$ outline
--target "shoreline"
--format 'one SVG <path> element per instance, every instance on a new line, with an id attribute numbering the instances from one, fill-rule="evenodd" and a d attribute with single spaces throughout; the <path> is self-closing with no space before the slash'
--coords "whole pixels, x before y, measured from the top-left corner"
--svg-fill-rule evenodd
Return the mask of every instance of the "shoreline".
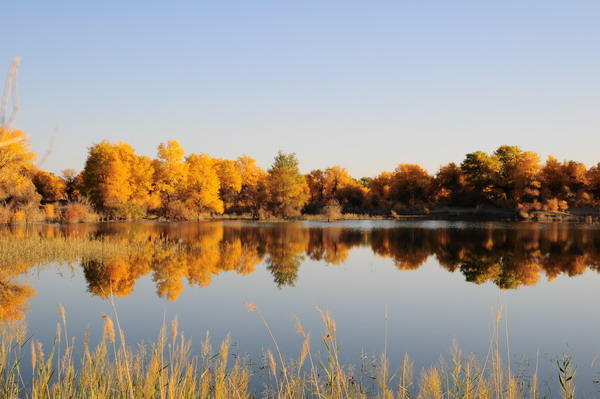
<path id="1" fill-rule="evenodd" d="M 232 221 L 262 223 L 311 222 L 375 221 L 444 221 L 467 222 L 523 222 L 546 223 L 569 223 L 600 224 L 600 215 L 598 211 L 590 212 L 559 212 L 539 211 L 531 212 L 526 218 L 518 212 L 501 209 L 481 211 L 473 208 L 456 210 L 423 212 L 412 212 L 400 213 L 393 215 L 345 214 L 338 218 L 328 218 L 323 215 L 312 215 L 308 214 L 295 218 L 271 218 L 261 219 L 246 215 L 231 214 L 201 217 L 197 219 L 184 220 L 168 219 L 160 217 L 148 217 L 133 219 L 104 219 L 67 222 L 58 220 L 49 220 L 0 224 L 0 226 L 19 226 L 49 224 L 67 225 L 105 223 L 123 223 L 146 222 L 169 223 L 212 221 Z"/>

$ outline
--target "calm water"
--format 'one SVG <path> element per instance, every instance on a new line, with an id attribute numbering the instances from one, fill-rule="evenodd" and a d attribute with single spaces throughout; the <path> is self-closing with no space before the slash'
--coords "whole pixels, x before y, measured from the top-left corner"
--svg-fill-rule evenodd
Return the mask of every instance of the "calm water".
<path id="1" fill-rule="evenodd" d="M 111 245 L 132 246 L 136 249 L 123 254 L 99 253 L 59 262 L 44 254 L 22 254 L 23 259 L 0 259 L 2 278 L 29 284 L 36 292 L 27 301 L 30 311 L 24 314 L 30 331 L 40 341 L 50 343 L 60 319 L 56 306 L 59 302 L 66 308 L 70 335 L 82 337 L 88 325 L 96 336 L 101 334 L 102 313 L 114 313 L 106 295 L 114 293 L 117 312 L 129 344 L 154 340 L 163 322 L 177 315 L 182 329 L 198 343 L 208 329 L 216 343 L 229 333 L 241 352 L 259 361 L 263 348 L 271 347 L 270 339 L 256 313 L 249 313 L 243 303 L 249 301 L 260 308 L 284 351 L 293 356 L 299 352 L 302 340 L 296 333 L 292 315 L 297 315 L 314 338 L 322 335 L 322 324 L 314 306 L 330 311 L 336 321 L 343 360 L 359 364 L 362 352 L 375 357 L 383 350 L 387 328 L 389 357 L 396 366 L 406 352 L 413 358 L 417 371 L 447 354 L 454 339 L 465 350 L 485 359 L 498 306 L 507 312 L 501 323 L 501 343 L 506 356 L 506 331 L 513 369 L 539 363 L 541 390 L 557 396 L 554 360 L 563 354 L 572 355 L 577 367 L 578 394 L 599 395 L 600 361 L 600 228 L 578 225 L 422 222 L 416 223 L 372 221 L 368 222 L 264 224 L 233 222 L 108 224 L 64 226 L 40 226 L 3 231 L 18 240 L 27 236 L 68 237 L 79 240 L 103 239 Z M 318 339 L 313 339 L 313 349 L 318 349 Z"/>

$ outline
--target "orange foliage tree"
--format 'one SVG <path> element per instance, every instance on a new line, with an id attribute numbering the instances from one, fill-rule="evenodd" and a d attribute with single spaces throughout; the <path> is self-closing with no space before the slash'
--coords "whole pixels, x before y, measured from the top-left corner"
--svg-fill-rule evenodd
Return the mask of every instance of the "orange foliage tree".
<path id="1" fill-rule="evenodd" d="M 556 158 L 549 156 L 540 173 L 540 177 L 542 184 L 542 199 L 549 199 L 555 198 L 561 201 L 565 201 L 571 205 L 581 205 L 589 202 L 589 196 L 586 191 L 588 183 L 588 175 L 586 165 L 573 161 L 559 162 Z"/>
<path id="2" fill-rule="evenodd" d="M 34 172 L 32 180 L 38 193 L 42 196 L 42 200 L 47 201 L 57 201 L 66 197 L 66 184 L 64 180 L 51 173 L 39 169 Z"/>
<path id="3" fill-rule="evenodd" d="M 427 204 L 429 199 L 432 182 L 432 178 L 427 171 L 418 165 L 414 164 L 400 164 L 396 169 L 392 176 L 389 194 L 389 199 L 402 207 L 415 208 Z"/>

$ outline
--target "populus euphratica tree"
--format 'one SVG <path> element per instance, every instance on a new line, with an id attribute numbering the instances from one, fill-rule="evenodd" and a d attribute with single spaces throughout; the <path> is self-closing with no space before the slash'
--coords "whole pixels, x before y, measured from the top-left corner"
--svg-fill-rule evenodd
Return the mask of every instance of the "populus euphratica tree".
<path id="1" fill-rule="evenodd" d="M 308 187 L 305 178 L 299 171 L 299 162 L 294 153 L 286 154 L 280 150 L 268 172 L 267 183 L 267 188 L 269 199 L 269 207 L 275 216 L 287 218 L 299 216 L 302 208 L 308 199 Z"/>

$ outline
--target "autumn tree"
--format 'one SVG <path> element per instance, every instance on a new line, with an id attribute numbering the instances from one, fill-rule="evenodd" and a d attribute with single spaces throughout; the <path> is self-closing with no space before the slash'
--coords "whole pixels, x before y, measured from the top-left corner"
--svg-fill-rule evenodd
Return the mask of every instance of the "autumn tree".
<path id="1" fill-rule="evenodd" d="M 154 170 L 150 158 L 137 156 L 130 145 L 121 142 L 113 144 L 105 140 L 91 147 L 82 175 L 82 191 L 97 208 L 116 218 L 126 218 L 143 216 L 147 208 L 153 205 L 154 201 L 152 200 L 153 182 L 152 178 Z"/>
<path id="2" fill-rule="evenodd" d="M 236 203 L 242 210 L 251 212 L 256 215 L 260 205 L 262 202 L 266 201 L 266 190 L 265 185 L 267 173 L 262 168 L 257 165 L 254 159 L 246 155 L 242 155 L 235 160 L 236 164 L 241 177 L 242 184 L 237 199 Z"/>
<path id="3" fill-rule="evenodd" d="M 155 190 L 154 183 L 154 169 L 153 162 L 149 157 L 136 155 L 132 152 L 128 154 L 127 162 L 131 172 L 130 180 L 129 182 L 132 188 L 130 203 L 145 210 L 150 209 L 157 209 L 161 203 L 159 193 Z"/>
<path id="4" fill-rule="evenodd" d="M 376 177 L 369 182 L 369 186 L 371 198 L 371 202 L 373 206 L 378 207 L 384 207 L 389 206 L 388 200 L 393 176 L 391 172 L 384 171 Z"/>
<path id="5" fill-rule="evenodd" d="M 586 173 L 586 178 L 588 185 L 588 193 L 595 204 L 598 205 L 600 202 L 600 162 L 598 164 L 590 168 Z"/>
<path id="6" fill-rule="evenodd" d="M 435 201 L 440 202 L 447 202 L 451 204 L 456 204 L 460 203 L 464 200 L 466 181 L 462 169 L 454 163 L 451 163 L 446 165 L 441 166 L 432 181 L 433 191 L 435 197 Z"/>
<path id="7" fill-rule="evenodd" d="M 317 209 L 321 208 L 331 201 L 336 201 L 343 207 L 351 207 L 355 209 L 363 206 L 367 195 L 368 190 L 349 175 L 346 169 L 339 166 L 328 167 L 325 171 L 319 170 L 314 170 L 305 176 L 308 185 L 310 196 L 310 204 Z"/>
<path id="8" fill-rule="evenodd" d="M 178 190 L 182 189 L 188 174 L 188 164 L 184 162 L 184 151 L 178 141 L 174 140 L 170 140 L 166 143 L 161 143 L 158 147 L 157 159 L 153 161 L 155 173 L 155 189 L 160 193 L 162 203 L 165 204 L 172 200 L 174 195 Z"/>
<path id="9" fill-rule="evenodd" d="M 308 198 L 308 188 L 305 178 L 299 171 L 299 162 L 296 157 L 295 153 L 285 154 L 280 150 L 268 172 L 266 184 L 269 197 L 269 208 L 276 216 L 283 217 L 294 217 L 299 215 Z"/>
<path id="10" fill-rule="evenodd" d="M 326 201 L 325 194 L 325 176 L 323 170 L 317 169 L 318 170 L 313 170 L 305 176 L 305 177 L 309 191 L 309 204 L 318 206 Z"/>
<path id="11" fill-rule="evenodd" d="M 15 222 L 27 222 L 39 220 L 43 217 L 38 207 L 41 196 L 37 193 L 32 180 L 33 162 L 35 155 L 30 151 L 28 140 L 22 130 L 8 129 L 0 125 L 0 138 L 2 142 L 0 146 L 0 223 Z"/>
<path id="12" fill-rule="evenodd" d="M 494 180 L 494 185 L 499 197 L 507 200 L 512 204 L 517 204 L 523 202 L 530 202 L 537 198 L 539 194 L 540 183 L 538 179 L 539 161 L 539 156 L 533 152 L 525 152 L 516 146 L 509 146 L 505 145 L 500 147 L 495 151 L 494 156 L 498 159 L 499 165 L 499 169 Z"/>
<path id="13" fill-rule="evenodd" d="M 220 183 L 218 175 L 215 168 L 215 160 L 206 154 L 191 154 L 186 158 L 185 162 L 187 166 L 188 174 L 183 190 L 180 197 L 185 199 L 185 204 L 192 209 L 199 215 L 203 213 L 223 213 L 224 209 L 223 202 L 219 197 Z"/>
<path id="14" fill-rule="evenodd" d="M 62 178 L 65 183 L 65 194 L 68 200 L 71 201 L 79 199 L 80 195 L 79 189 L 81 185 L 82 181 L 81 174 L 74 169 L 66 169 L 61 171 Z"/>
<path id="15" fill-rule="evenodd" d="M 389 197 L 394 203 L 399 203 L 403 205 L 412 208 L 428 203 L 431 187 L 432 179 L 428 172 L 417 164 L 400 164 L 396 169 L 392 177 L 390 186 Z"/>
<path id="16" fill-rule="evenodd" d="M 29 142 L 23 131 L 14 129 L 8 130 L 0 125 L 0 135 L 3 137 L 4 143 L 0 148 L 0 201 L 6 204 L 13 198 L 20 198 L 33 189 L 33 184 L 31 180 L 31 173 L 33 169 L 33 162 L 35 158 L 35 154 L 29 150 Z"/>
<path id="17" fill-rule="evenodd" d="M 494 185 L 495 179 L 500 169 L 500 163 L 497 158 L 482 151 L 475 151 L 477 152 L 468 153 L 461 164 L 461 168 L 464 174 L 466 180 L 471 190 L 475 191 L 475 193 L 486 199 L 495 199 Z"/>
<path id="18" fill-rule="evenodd" d="M 219 194 L 225 208 L 231 207 L 235 201 L 242 188 L 242 175 L 239 168 L 239 164 L 232 160 L 216 159 L 215 158 L 214 165 L 220 184 Z"/>
<path id="19" fill-rule="evenodd" d="M 589 196 L 586 191 L 589 175 L 584 164 L 570 160 L 561 163 L 556 158 L 549 156 L 540 173 L 540 177 L 542 185 L 542 199 L 549 199 L 555 198 L 561 201 L 565 201 L 571 205 L 585 204 L 589 200 Z"/>
<path id="20" fill-rule="evenodd" d="M 35 186 L 37 191 L 42 197 L 42 201 L 50 201 L 52 202 L 57 201 L 66 197 L 66 184 L 64 180 L 51 173 L 38 169 L 34 172 L 32 181 Z"/>

